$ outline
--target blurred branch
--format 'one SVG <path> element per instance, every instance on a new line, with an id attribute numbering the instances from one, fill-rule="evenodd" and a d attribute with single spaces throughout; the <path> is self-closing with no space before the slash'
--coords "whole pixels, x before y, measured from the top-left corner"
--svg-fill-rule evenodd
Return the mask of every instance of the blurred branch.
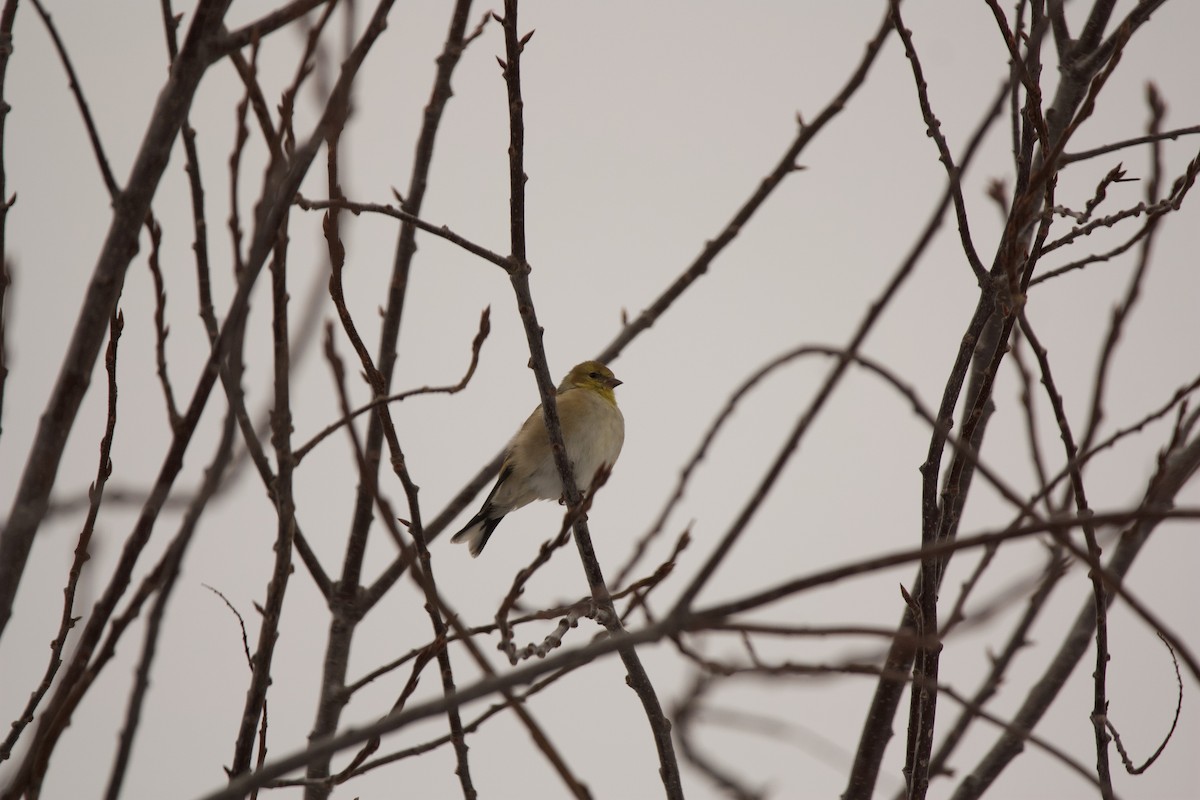
<path id="1" fill-rule="evenodd" d="M 12 282 L 11 265 L 7 245 L 7 214 L 16 200 L 15 194 L 10 198 L 7 193 L 7 169 L 5 163 L 5 147 L 7 118 L 11 108 L 5 97 L 5 90 L 8 64 L 13 52 L 12 31 L 19 0 L 6 0 L 0 15 L 0 436 L 3 432 L 3 414 L 5 391 L 9 367 L 7 334 L 8 316 L 8 291 Z M 0 632 L 4 626 L 0 621 Z"/>
<path id="2" fill-rule="evenodd" d="M 1106 670 L 1109 659 L 1105 589 L 1100 574 L 1093 569 L 1090 574 L 1095 604 L 1096 667 L 1093 674 L 1094 692 L 1093 723 L 1096 735 L 1097 771 L 1102 797 L 1109 800 L 1114 796 L 1107 752 L 1107 737 L 1102 721 L 1106 713 Z M 1033 331 L 1023 309 L 1017 318 L 1038 362 L 1042 381 L 1055 414 L 1055 418 L 1069 463 L 1076 462 L 1078 451 L 1064 408 L 1062 398 L 1056 387 L 1049 364 L 1047 352 Z M 1087 499 L 1081 470 L 1076 466 L 1070 470 L 1071 492 L 1075 502 L 1077 516 L 1088 519 L 1092 512 Z M 1095 526 L 1086 521 L 1082 526 L 1090 563 L 1099 563 L 1101 552 L 1097 539 Z"/>
<path id="3" fill-rule="evenodd" d="M 1049 666 L 1032 687 L 1013 720 L 1013 724 L 1017 730 L 1032 730 L 1058 694 L 1091 642 L 1097 619 L 1094 603 L 1088 603 L 1079 613 Z M 1174 444 L 1161 456 L 1159 467 L 1149 484 L 1140 507 L 1149 511 L 1170 508 L 1175 496 L 1200 466 L 1200 436 L 1194 436 L 1190 441 Z M 1021 750 L 1021 740 L 1010 733 L 1004 733 L 972 771 L 966 775 L 952 796 L 952 800 L 970 800 L 980 797 Z M 1151 516 L 1136 521 L 1124 532 L 1106 566 L 1107 573 L 1118 580 L 1124 577 L 1160 519 Z M 1116 595 L 1111 582 L 1106 581 L 1105 602 L 1111 605 Z"/>
<path id="4" fill-rule="evenodd" d="M 230 0 L 200 0 L 190 30 L 158 102 L 126 185 L 115 201 L 113 216 L 52 394 L 42 415 L 5 529 L 0 534 L 0 634 L 11 616 L 12 605 L 34 537 L 46 511 L 49 494 L 55 480 L 65 444 L 82 402 L 103 338 L 102 333 L 119 296 L 127 268 L 137 249 L 137 236 L 190 103 L 202 77 L 209 65 L 208 48 L 219 27 Z"/>
<path id="5" fill-rule="evenodd" d="M 40 0 L 31 0 L 49 35 L 61 62 L 67 74 L 69 86 L 74 96 L 86 129 L 93 153 L 109 195 L 115 199 L 120 193 L 120 188 L 113 174 L 103 149 L 97 129 L 81 85 L 76 74 L 72 63 L 50 15 L 41 4 Z"/>
<path id="6" fill-rule="evenodd" d="M 283 28 L 321 5 L 335 4 L 337 0 L 292 0 L 292 2 L 273 11 L 257 20 L 231 32 L 226 32 L 218 42 L 215 48 L 217 56 L 228 55 L 239 49 L 256 44 L 268 35 Z"/>
<path id="7" fill-rule="evenodd" d="M 193 537 L 208 503 L 217 492 L 232 456 L 235 428 L 235 423 L 231 414 L 227 413 L 215 453 L 205 473 L 203 485 L 189 506 L 179 530 L 139 594 L 156 590 L 156 596 L 146 626 L 141 654 L 135 671 L 133 688 L 128 697 L 125 717 L 105 796 L 107 800 L 115 800 L 119 797 L 131 755 L 135 736 L 140 723 L 142 710 L 150 685 L 150 672 L 163 628 L 167 604 L 178 581 L 185 552 Z M 73 688 L 72 701 L 77 702 L 99 674 L 102 663 L 110 658 L 121 629 L 115 625 L 105 651 L 90 668 L 82 681 Z M 49 721 L 55 726 L 68 724 L 73 709 L 69 706 Z M 126 616 L 124 624 L 132 620 L 141 602 L 136 602 Z M 49 758 L 49 750 L 56 742 L 48 738 L 41 746 Z M 46 725 L 38 729 L 38 737 L 42 739 Z M 41 783 L 41 775 L 34 778 L 34 787 Z M 54 736 L 62 734 L 59 730 L 52 732 Z"/>
<path id="8" fill-rule="evenodd" d="M 671 714 L 675 724 L 681 751 L 685 759 L 727 795 L 738 800 L 759 800 L 767 795 L 766 790 L 752 789 L 743 783 L 738 776 L 719 764 L 712 756 L 701 751 L 697 746 L 693 729 L 698 718 L 705 708 L 700 703 L 716 681 L 715 676 L 698 671 L 688 688 L 674 705 Z"/>

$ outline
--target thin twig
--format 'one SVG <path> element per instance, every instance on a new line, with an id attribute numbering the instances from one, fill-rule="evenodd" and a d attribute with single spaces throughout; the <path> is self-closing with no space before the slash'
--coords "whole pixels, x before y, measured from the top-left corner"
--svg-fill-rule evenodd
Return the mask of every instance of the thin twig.
<path id="1" fill-rule="evenodd" d="M 414 214 L 388 204 L 354 202 L 341 198 L 325 200 L 309 200 L 298 194 L 295 199 L 296 205 L 305 210 L 339 209 L 349 211 L 357 215 L 363 213 L 375 213 L 391 217 L 408 223 L 419 229 L 457 245 L 467 251 L 508 271 L 511 265 L 507 258 L 477 244 L 453 232 L 445 225 L 438 226 L 423 220 Z"/>
<path id="2" fill-rule="evenodd" d="M 261 718 L 265 722 L 265 710 L 275 646 L 278 637 L 284 599 L 292 567 L 292 554 L 295 535 L 295 502 L 293 494 L 293 477 L 295 465 L 291 445 L 292 419 L 290 387 L 291 369 L 287 307 L 287 217 L 278 230 L 275 254 L 270 267 L 272 275 L 272 318 L 274 397 L 271 440 L 275 451 L 278 471 L 272 488 L 277 518 L 274 565 L 263 605 L 257 646 L 252 659 L 252 675 L 246 695 L 230 768 L 227 773 L 232 777 L 249 771 L 255 736 Z"/>
<path id="3" fill-rule="evenodd" d="M 89 548 L 108 479 L 112 473 L 111 451 L 117 418 L 117 378 L 116 374 L 118 343 L 124 325 L 123 316 L 118 310 L 111 320 L 105 358 L 108 390 L 106 427 L 100 443 L 99 463 L 95 480 L 88 489 L 89 505 L 85 521 L 78 537 L 64 592 L 64 602 L 58 631 L 50 646 L 51 656 L 42 680 L 33 693 L 18 719 L 13 721 L 8 734 L 0 746 L 0 762 L 7 759 L 25 727 L 34 720 L 34 714 L 42 699 L 49 690 L 62 663 L 62 654 L 70 631 L 81 618 L 73 614 L 77 587 L 85 564 L 90 558 Z"/>
<path id="4" fill-rule="evenodd" d="M 1132 775 L 1139 775 L 1144 773 L 1158 758 L 1164 751 L 1174 734 L 1181 714 L 1184 691 L 1178 660 L 1172 646 L 1162 634 L 1158 633 L 1159 638 L 1167 648 L 1171 656 L 1178 689 L 1177 702 L 1172 723 L 1167 733 L 1160 744 L 1141 766 L 1135 766 L 1124 748 L 1120 735 L 1111 720 L 1111 716 L 1106 717 L 1105 722 L 1107 728 L 1113 737 L 1114 744 L 1119 753 L 1127 772 Z"/>
<path id="5" fill-rule="evenodd" d="M 926 127 L 926 134 L 934 141 L 947 176 L 947 181 L 956 216 L 962 249 L 969 265 L 981 285 L 990 283 L 987 273 L 975 249 L 970 232 L 967 213 L 960 180 L 960 172 L 955 163 L 939 121 L 933 112 L 928 95 L 928 87 L 920 61 L 913 43 L 911 31 L 905 27 L 900 11 L 900 0 L 890 0 L 890 12 L 893 26 L 901 40 L 912 71 L 919 104 Z M 1025 82 L 1033 83 L 1023 68 L 1019 73 Z M 1013 62 L 1018 65 L 1022 64 L 1014 47 Z"/>
<path id="6" fill-rule="evenodd" d="M 1135 137 L 1076 153 L 1064 153 L 1060 160 L 1063 165 L 1096 157 L 1127 148 L 1145 144 L 1160 142 L 1167 140 L 1174 140 L 1181 136 L 1200 134 L 1200 125 L 1197 125 Z"/>
<path id="7" fill-rule="evenodd" d="M 470 359 L 466 372 L 456 384 L 440 386 L 426 386 L 397 393 L 375 399 L 349 412 L 348 416 L 340 418 L 327 426 L 311 438 L 294 453 L 297 464 L 318 444 L 331 434 L 354 419 L 380 405 L 402 401 L 410 397 L 428 394 L 455 394 L 465 389 L 477 368 L 482 345 L 490 332 L 490 306 L 481 313 L 479 328 L 472 342 Z"/>
<path id="8" fill-rule="evenodd" d="M 1108 738 L 1103 723 L 1107 713 L 1106 677 L 1107 665 L 1110 658 L 1107 635 L 1107 600 L 1102 579 L 1098 572 L 1093 569 L 1091 576 L 1096 615 L 1095 635 L 1096 643 L 1096 666 L 1093 674 L 1094 686 L 1094 701 L 1092 719 L 1096 737 L 1097 771 L 1102 797 L 1109 800 L 1114 796 L 1107 750 Z M 1076 463 L 1078 451 L 1063 405 L 1062 398 L 1056 387 L 1049 364 L 1047 352 L 1032 329 L 1025 313 L 1021 311 L 1019 315 L 1020 325 L 1038 362 L 1042 381 L 1055 414 L 1055 418 L 1069 463 Z M 1076 467 L 1070 470 L 1071 488 L 1078 515 L 1086 520 L 1091 514 L 1080 469 Z M 1098 563 L 1101 553 L 1094 525 L 1086 521 L 1082 527 L 1090 562 Z"/>

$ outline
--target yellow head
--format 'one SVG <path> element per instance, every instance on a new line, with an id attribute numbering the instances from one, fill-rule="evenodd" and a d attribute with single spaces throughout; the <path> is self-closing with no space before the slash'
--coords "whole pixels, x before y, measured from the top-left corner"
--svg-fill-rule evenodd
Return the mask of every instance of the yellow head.
<path id="1" fill-rule="evenodd" d="M 575 366 L 562 381 L 558 387 L 558 393 L 577 388 L 593 391 L 615 404 L 614 388 L 623 382 L 615 377 L 610 369 L 602 363 L 597 361 L 585 361 Z"/>

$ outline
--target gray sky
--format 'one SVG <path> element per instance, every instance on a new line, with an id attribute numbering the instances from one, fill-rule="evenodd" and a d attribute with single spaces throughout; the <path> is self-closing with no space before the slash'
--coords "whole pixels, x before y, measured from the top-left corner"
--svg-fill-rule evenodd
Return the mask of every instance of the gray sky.
<path id="1" fill-rule="evenodd" d="M 540 3 L 522 7 L 522 28 L 536 30 L 522 61 L 527 132 L 528 228 L 533 291 L 553 375 L 596 354 L 713 239 L 795 137 L 797 112 L 811 120 L 844 82 L 881 17 L 883 3 Z M 803 343 L 842 346 L 914 242 L 944 187 L 944 173 L 919 114 L 909 64 L 892 36 L 860 93 L 802 156 L 804 171 L 793 174 L 685 298 L 613 363 L 628 430 L 621 461 L 590 515 L 598 556 L 611 577 L 657 514 L 708 425 L 737 385 L 768 359 Z M 111 215 L 66 79 L 33 8 L 22 5 L 8 74 L 5 167 L 17 202 L 8 220 L 8 249 L 15 275 L 8 306 L 10 367 L 0 442 L 0 505 L 5 515 Z M 876 378 L 857 372 L 844 382 L 701 601 L 713 601 L 919 542 L 919 472 L 930 434 L 905 401 Z M 197 797 L 223 784 L 248 675 L 235 622 L 206 584 L 223 591 L 253 626 L 273 554 L 274 511 L 248 469 L 201 526 L 173 599 L 125 797 Z M 492 307 L 492 331 L 470 389 L 453 397 L 413 398 L 393 410 L 428 519 L 497 451 L 538 400 L 510 284 L 503 271 L 431 236 L 421 236 L 401 333 L 396 389 L 458 381 L 483 307 Z M 743 680 L 716 694 L 713 705 L 780 717 L 797 730 L 785 736 L 705 727 L 699 744 L 779 798 L 838 795 L 875 681 L 833 676 L 769 685 Z M 407 184 L 414 142 L 447 22 L 448 3 L 399 4 L 361 74 L 345 145 L 343 189 L 352 200 L 386 203 Z M 508 252 L 507 125 L 498 24 L 471 45 L 457 71 L 422 216 L 503 254 Z M 1196 376 L 1197 200 L 1191 196 L 1159 236 L 1152 269 L 1112 366 L 1104 434 L 1139 419 Z M 86 91 L 116 177 L 124 180 L 167 69 L 158 13 L 143 3 L 48 3 Z M 780 371 L 740 407 L 693 480 L 644 570 L 659 562 L 686 525 L 694 538 L 678 569 L 691 575 L 735 516 L 830 366 L 812 358 Z M 640 707 L 615 659 L 565 679 L 529 706 L 598 798 L 661 796 L 656 763 Z M 889 366 L 933 409 L 978 293 L 950 220 L 869 338 L 863 353 Z M 912 2 L 905 6 L 943 131 L 958 154 L 1006 73 L 1007 54 L 984 3 Z M 1197 124 L 1195 35 L 1200 5 L 1176 0 L 1139 31 L 1073 151 L 1144 132 L 1144 83 L 1152 77 L 1169 106 L 1168 128 Z M 1037 286 L 1027 311 L 1049 351 L 1072 425 L 1085 425 L 1099 344 L 1135 263 L 1129 255 Z M 145 487 L 157 472 L 169 430 L 153 365 L 153 293 L 144 244 L 126 279 L 114 486 Z M 61 608 L 61 589 L 84 511 L 49 519 L 36 543 L 0 653 L 0 716 L 13 720 L 40 676 Z M 1169 727 L 1177 690 L 1169 657 L 1148 628 L 1118 603 L 1111 616 L 1110 711 L 1136 761 L 1150 753 Z M 310 578 L 298 568 L 289 591 L 269 703 L 270 757 L 302 748 L 312 723 L 328 616 Z M 440 590 L 469 624 L 488 623 L 514 575 L 557 527 L 561 509 L 541 503 L 507 519 L 478 561 L 441 539 L 433 547 Z M 55 757 L 43 797 L 92 797 L 105 782 L 142 634 L 137 627 L 79 710 Z M 163 222 L 171 376 L 180 398 L 188 397 L 208 348 L 196 309 L 186 177 L 177 148 L 153 208 Z M 227 162 L 240 86 L 225 64 L 204 78 L 192 115 L 204 165 L 218 314 L 230 299 Z M 1128 587 L 1195 648 L 1200 542 L 1196 523 L 1162 524 L 1130 575 Z M 1044 547 L 1033 540 L 1003 549 L 973 603 L 1008 597 L 996 622 L 950 640 L 941 676 L 968 693 L 1018 613 Z M 325 441 L 297 475 L 298 515 L 323 564 L 338 569 L 357 479 L 346 437 Z M 796 624 L 895 625 L 909 565 L 806 594 L 762 612 L 759 618 Z M 561 785 L 515 721 L 503 715 L 469 740 L 476 784 L 492 797 L 560 797 Z M 373 354 L 397 230 L 392 219 L 346 218 L 348 303 Z M 403 581 L 358 631 L 349 672 L 354 678 L 428 640 L 428 623 L 411 583 Z M 1122 797 L 1182 798 L 1200 786 L 1196 684 L 1185 677 L 1184 711 L 1172 744 L 1146 776 L 1115 778 Z M 1089 500 L 1099 510 L 1123 509 L 1138 501 L 1170 421 L 1104 454 L 1088 468 Z M 1091 590 L 1076 564 L 1002 688 L 995 713 L 1011 714 Z M 342 786 L 335 797 L 454 796 L 453 753 L 445 748 Z M 1034 486 L 1012 364 L 1004 365 L 984 458 L 1023 494 Z M 1010 138 L 1002 122 L 964 183 L 975 245 L 990 264 L 1003 220 L 984 190 L 994 177 L 1012 187 Z M 93 477 L 105 406 L 101 363 L 69 444 L 57 485 L 62 496 L 84 491 Z M 1084 764 L 1092 764 L 1090 661 L 1037 729 Z M 1053 759 L 1029 751 L 996 784 L 996 797 L 1094 797 L 1094 789 Z M 319 214 L 294 211 L 291 238 L 292 315 L 300 317 L 310 289 L 323 293 L 327 267 Z M 292 389 L 297 443 L 338 416 L 319 346 L 297 367 Z M 78 608 L 85 609 L 105 582 L 138 508 L 104 507 Z M 253 410 L 270 403 L 270 295 L 260 286 L 249 324 L 247 393 Z M 1079 209 L 1118 160 L 1138 180 L 1149 173 L 1143 147 L 1083 162 L 1060 179 L 1057 201 Z M 816 640 L 764 646 L 761 655 L 830 664 L 876 653 L 875 641 Z M 546 606 L 587 592 L 573 553 L 562 552 L 528 589 L 527 602 Z M 259 68 L 271 107 L 293 75 L 299 39 L 287 34 L 268 41 Z M 693 669 L 665 644 L 643 654 L 666 706 L 678 698 Z M 970 534 L 1006 525 L 1012 508 L 979 481 L 961 529 Z M 344 723 L 371 721 L 390 708 L 406 672 L 356 695 Z M 221 419 L 208 412 L 178 488 L 196 486 Z M 1056 470 L 1064 460 L 1049 406 L 1040 398 L 1041 449 Z M 901 785 L 903 715 L 880 781 L 880 797 Z M 442 734 L 440 717 L 384 740 L 384 753 Z M 954 765 L 969 770 L 996 734 L 980 722 Z M 250 204 L 261 180 L 262 146 L 249 148 L 240 197 Z M 1196 138 L 1165 144 L 1168 181 L 1197 153 Z M 138 567 L 144 575 L 179 523 L 166 513 Z M 1107 214 L 1144 197 L 1144 180 L 1111 187 Z M 395 548 L 377 525 L 367 575 L 389 563 Z M 942 593 L 951 602 L 978 557 L 959 556 Z M 299 103 L 297 131 L 312 129 L 320 80 Z M 338 340 L 358 403 L 369 398 L 345 338 Z M 235 3 L 230 28 L 261 15 L 267 4 Z M 1048 269 L 1121 240 L 1103 233 Z M 688 797 L 718 796 L 706 779 L 687 771 Z M 702 645 L 713 658 L 740 652 L 733 636 Z M 316 165 L 302 193 L 324 197 L 324 167 Z M 384 488 L 402 514 L 403 494 L 386 469 Z M 660 589 L 659 612 L 683 585 L 678 579 Z M 585 621 L 567 643 L 582 644 L 597 630 Z M 427 674 L 419 696 L 437 696 L 436 677 Z M 946 797 L 955 782 L 940 779 L 930 797 Z M 1193 484 L 1177 500 L 1196 506 L 1200 493 Z"/>

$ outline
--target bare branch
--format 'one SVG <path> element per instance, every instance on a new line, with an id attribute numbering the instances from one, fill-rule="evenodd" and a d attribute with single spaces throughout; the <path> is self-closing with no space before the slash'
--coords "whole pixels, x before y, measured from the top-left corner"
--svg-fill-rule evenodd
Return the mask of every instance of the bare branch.
<path id="1" fill-rule="evenodd" d="M 81 618 L 74 615 L 74 603 L 79 580 L 85 564 L 90 558 L 89 547 L 108 480 L 112 473 L 111 452 L 117 417 L 117 388 L 116 372 L 118 343 L 123 327 L 123 316 L 119 311 L 112 316 L 105 359 L 108 378 L 108 407 L 106 427 L 100 446 L 100 455 L 96 478 L 89 488 L 89 501 L 87 517 L 78 538 L 64 593 L 64 603 L 58 631 L 51 645 L 51 657 L 41 682 L 32 694 L 20 717 L 12 723 L 9 734 L 0 745 L 0 763 L 8 758 L 25 727 L 33 721 L 35 713 L 42 699 L 49 690 L 62 663 L 62 654 L 70 631 Z"/>

